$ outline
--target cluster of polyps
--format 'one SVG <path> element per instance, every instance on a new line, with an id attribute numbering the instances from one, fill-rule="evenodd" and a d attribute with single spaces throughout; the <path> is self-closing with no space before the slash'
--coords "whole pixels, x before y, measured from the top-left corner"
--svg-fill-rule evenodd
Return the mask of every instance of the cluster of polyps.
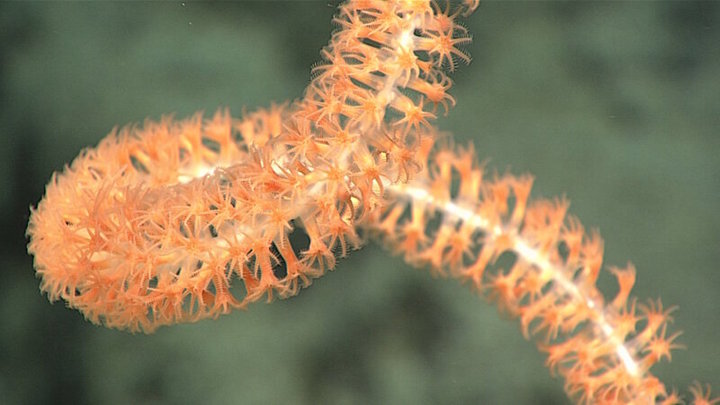
<path id="1" fill-rule="evenodd" d="M 358 228 L 379 217 L 386 202 L 385 187 L 411 178 L 423 164 L 416 151 L 431 146 L 433 129 L 427 121 L 440 104 L 446 108 L 455 101 L 446 92 L 451 84 L 442 67 L 453 67 L 453 56 L 469 59 L 455 46 L 468 41 L 466 30 L 455 23 L 459 13 L 471 11 L 466 6 L 441 8 L 429 2 L 354 1 L 342 6 L 336 21 L 341 26 L 322 53 L 324 60 L 313 71 L 314 77 L 303 98 L 235 119 L 224 111 L 207 120 L 198 115 L 180 122 L 168 118 L 112 133 L 95 148 L 86 150 L 68 167 L 49 182 L 45 197 L 33 212 L 29 224 L 30 247 L 43 288 L 51 299 L 62 299 L 92 320 L 113 327 L 150 332 L 159 325 L 195 320 L 223 313 L 264 296 L 287 296 L 335 264 L 335 257 L 361 245 Z M 289 240 L 294 229 L 301 229 L 310 241 L 305 244 Z"/>
<path id="2" fill-rule="evenodd" d="M 456 102 L 448 93 L 452 83 L 445 71 L 454 69 L 455 59 L 470 60 L 458 46 L 470 41 L 466 31 L 456 20 L 476 8 L 476 0 L 454 7 L 427 1 L 356 0 L 343 5 L 335 20 L 341 28 L 335 32 L 302 99 L 234 119 L 222 111 L 208 120 L 198 116 L 182 121 L 166 119 L 110 134 L 95 148 L 86 150 L 47 186 L 46 194 L 30 218 L 28 234 L 42 288 L 52 300 L 63 299 L 92 321 L 111 327 L 148 332 L 161 325 L 212 317 L 266 296 L 288 296 L 335 264 L 335 257 L 361 245 L 360 232 L 382 238 L 409 262 L 468 280 L 509 314 L 519 317 L 524 335 L 537 337 L 541 350 L 548 352 L 548 367 L 565 377 L 568 395 L 587 403 L 676 403 L 679 398 L 648 372 L 651 365 L 669 356 L 676 334 L 666 336 L 670 314 L 658 301 L 640 305 L 628 297 L 634 282 L 634 268 L 611 269 L 620 284 L 619 293 L 607 304 L 595 285 L 602 263 L 602 242 L 595 233 L 588 237 L 577 219 L 565 219 L 566 201 L 529 200 L 532 178 L 508 176 L 486 181 L 472 150 L 432 149 L 438 131 L 429 122 L 441 106 L 446 112 Z M 709 403 L 709 395 L 698 386 L 692 389 L 697 403 Z M 301 230 L 305 241 L 292 235 Z"/>

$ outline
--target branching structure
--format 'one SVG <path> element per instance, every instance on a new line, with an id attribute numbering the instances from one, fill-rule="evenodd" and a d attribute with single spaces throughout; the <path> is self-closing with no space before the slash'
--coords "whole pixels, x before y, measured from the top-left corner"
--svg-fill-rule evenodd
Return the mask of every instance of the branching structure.
<path id="1" fill-rule="evenodd" d="M 568 396 L 583 403 L 677 403 L 680 399 L 648 371 L 655 362 L 669 357 L 677 334 L 666 331 L 671 313 L 658 301 L 639 303 L 629 295 L 635 279 L 634 268 L 610 268 L 621 288 L 608 303 L 595 286 L 602 263 L 602 241 L 596 233 L 586 234 L 578 219 L 566 217 L 566 201 L 529 200 L 532 179 L 528 176 L 486 179 L 472 148 L 461 150 L 436 145 L 439 132 L 429 121 L 455 104 L 448 75 L 458 61 L 470 62 L 461 47 L 471 39 L 457 20 L 473 11 L 478 2 L 458 4 L 411 0 L 398 1 L 358 0 L 343 4 L 335 21 L 339 26 L 325 50 L 302 99 L 234 118 L 224 111 L 207 120 L 200 115 L 181 121 L 166 119 L 112 133 L 95 148 L 84 151 L 63 173 L 52 177 L 43 200 L 32 213 L 27 232 L 42 290 L 53 300 L 62 299 L 93 322 L 131 331 L 152 332 L 157 326 L 214 317 L 266 297 L 286 297 L 335 266 L 336 258 L 362 246 L 366 234 L 383 240 L 410 263 L 467 280 L 503 310 L 519 318 L 524 336 L 538 340 L 539 349 L 548 353 L 547 367 L 564 377 Z M 696 404 L 712 403 L 709 392 L 698 385 L 692 389 Z M 292 235 L 301 230 L 309 241 L 303 245 Z"/>

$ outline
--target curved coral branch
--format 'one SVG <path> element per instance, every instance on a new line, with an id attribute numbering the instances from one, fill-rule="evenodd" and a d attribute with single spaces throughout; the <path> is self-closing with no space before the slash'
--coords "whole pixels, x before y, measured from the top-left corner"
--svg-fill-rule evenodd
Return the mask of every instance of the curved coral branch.
<path id="1" fill-rule="evenodd" d="M 678 333 L 667 332 L 672 313 L 657 300 L 639 304 L 629 295 L 635 280 L 635 268 L 609 268 L 619 283 L 619 291 L 608 303 L 595 286 L 602 264 L 602 241 L 595 232 L 587 234 L 577 218 L 566 218 L 566 200 L 530 200 L 531 176 L 506 176 L 485 180 L 473 150 L 432 149 L 439 132 L 430 124 L 440 105 L 446 110 L 456 102 L 448 92 L 453 84 L 445 72 L 454 70 L 456 60 L 470 61 L 460 47 L 470 39 L 457 19 L 476 8 L 478 1 L 450 2 L 354 0 L 342 5 L 336 21 L 340 27 L 322 53 L 323 60 L 301 100 L 234 118 L 224 111 L 207 120 L 200 115 L 179 122 L 169 118 L 113 132 L 95 148 L 86 150 L 60 174 L 53 175 L 42 201 L 32 211 L 27 232 L 41 286 L 51 300 L 62 299 L 94 322 L 121 329 L 150 332 L 159 326 L 216 316 L 265 297 L 288 296 L 335 265 L 336 257 L 362 245 L 361 229 L 377 234 L 409 262 L 468 281 L 504 311 L 518 318 L 524 335 L 537 341 L 551 371 L 564 376 L 567 395 L 583 403 L 678 403 L 678 396 L 651 374 L 650 366 L 671 355 Z M 691 390 L 697 404 L 711 404 L 710 389 L 697 384 Z M 309 241 L 301 244 L 291 235 L 301 228 Z"/>

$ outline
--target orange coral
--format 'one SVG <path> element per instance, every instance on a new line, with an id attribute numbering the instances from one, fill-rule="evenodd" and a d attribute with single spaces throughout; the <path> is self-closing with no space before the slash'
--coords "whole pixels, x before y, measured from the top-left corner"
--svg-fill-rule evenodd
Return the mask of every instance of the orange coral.
<path id="1" fill-rule="evenodd" d="M 679 398 L 648 371 L 655 362 L 670 357 L 678 334 L 666 334 L 672 310 L 665 310 L 659 300 L 639 305 L 628 296 L 635 281 L 635 268 L 610 269 L 620 284 L 618 294 L 608 303 L 595 286 L 602 263 L 602 240 L 594 233 L 586 234 L 578 219 L 566 217 L 566 200 L 529 200 L 532 178 L 507 175 L 487 181 L 472 149 L 432 148 L 438 131 L 430 125 L 439 104 L 446 110 L 456 102 L 448 92 L 452 84 L 444 69 L 454 70 L 456 58 L 468 62 L 470 57 L 458 47 L 470 40 L 456 19 L 477 7 L 477 0 L 443 8 L 430 1 L 355 0 L 343 5 L 335 21 L 339 24 L 302 99 L 233 118 L 224 110 L 205 120 L 200 114 L 180 122 L 168 118 L 113 132 L 95 148 L 86 150 L 61 174 L 53 176 L 28 225 L 29 245 L 42 286 L 51 300 L 63 299 L 93 322 L 116 328 L 149 332 L 162 325 L 213 317 L 265 297 L 289 296 L 335 265 L 336 258 L 362 245 L 364 232 L 382 239 L 409 262 L 468 281 L 510 315 L 518 317 L 525 337 L 537 339 L 552 372 L 564 376 L 567 395 L 583 403 L 676 403 Z M 717 402 L 699 384 L 691 389 L 697 404 Z M 299 228 L 309 239 L 305 247 L 291 236 Z M 498 257 L 513 257 L 507 268 L 499 268 Z"/>

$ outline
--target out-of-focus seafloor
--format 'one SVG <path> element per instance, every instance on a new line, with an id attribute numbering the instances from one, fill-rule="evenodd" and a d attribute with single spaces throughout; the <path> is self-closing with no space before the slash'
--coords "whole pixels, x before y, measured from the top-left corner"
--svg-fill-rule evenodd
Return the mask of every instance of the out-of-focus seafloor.
<path id="1" fill-rule="evenodd" d="M 300 96 L 321 48 L 329 38 L 334 7 L 326 2 L 80 2 L 3 2 L 0 7 L 0 238 L 0 403 L 6 404 L 361 403 L 454 403 L 517 404 L 566 403 L 561 381 L 550 377 L 541 354 L 522 337 L 516 322 L 507 322 L 466 286 L 412 269 L 373 244 L 339 262 L 336 269 L 293 298 L 199 323 L 162 328 L 153 335 L 133 335 L 92 325 L 59 302 L 51 306 L 39 292 L 24 238 L 30 204 L 37 204 L 52 173 L 73 159 L 83 147 L 94 145 L 114 127 L 173 112 L 177 118 L 227 105 L 233 113 Z M 673 330 L 684 330 L 680 339 L 689 349 L 674 352 L 674 360 L 653 369 L 668 384 L 684 388 L 696 378 L 720 388 L 720 10 L 718 2 L 487 2 L 465 24 L 474 35 L 472 66 L 460 66 L 454 76 L 457 107 L 438 123 L 462 145 L 472 141 L 489 168 L 536 175 L 535 196 L 568 196 L 572 210 L 588 228 L 598 228 L 606 241 L 606 263 L 624 265 L 629 259 L 639 268 L 635 295 L 641 299 L 661 297 L 666 305 L 679 305 Z M 615 288 L 611 278 L 605 275 L 600 284 L 611 294 Z"/>

